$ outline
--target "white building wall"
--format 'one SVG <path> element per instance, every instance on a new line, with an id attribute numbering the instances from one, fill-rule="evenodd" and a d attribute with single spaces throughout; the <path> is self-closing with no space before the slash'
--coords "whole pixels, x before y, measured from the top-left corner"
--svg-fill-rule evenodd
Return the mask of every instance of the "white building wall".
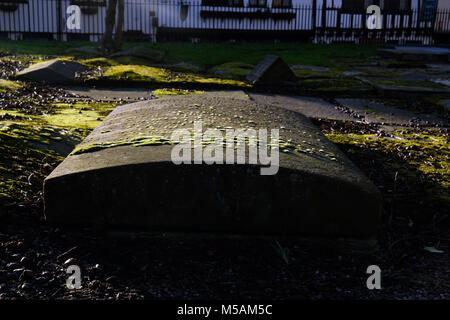
<path id="1" fill-rule="evenodd" d="M 439 0 L 438 5 L 438 12 L 435 23 L 435 29 L 437 33 L 450 33 L 450 0 Z"/>
<path id="2" fill-rule="evenodd" d="M 313 21 L 316 21 L 316 27 L 324 26 L 328 28 L 340 28 L 341 30 L 362 29 L 366 23 L 364 14 L 342 14 L 339 23 L 338 14 L 342 5 L 342 0 L 317 0 L 315 13 L 312 9 L 315 0 L 292 0 L 294 9 L 271 8 L 273 0 L 267 0 L 269 10 L 274 13 L 297 13 L 294 19 L 277 21 L 271 18 L 259 19 L 201 18 L 201 10 L 241 12 L 254 12 L 261 11 L 261 8 L 251 8 L 247 7 L 249 0 L 244 0 L 244 7 L 209 7 L 201 5 L 201 0 L 184 0 L 184 9 L 182 9 L 182 0 L 158 0 L 154 1 L 138 0 L 126 0 L 124 31 L 141 31 L 145 34 L 156 35 L 156 29 L 152 24 L 157 21 L 157 27 L 191 29 L 265 30 L 314 30 Z M 68 30 L 66 26 L 66 9 L 70 4 L 70 0 L 61 0 L 61 13 L 58 14 L 58 0 L 29 0 L 28 4 L 20 3 L 16 12 L 8 12 L 0 11 L 0 32 L 7 33 L 11 39 L 20 39 L 23 33 L 51 33 L 55 39 L 58 33 L 58 17 L 61 16 L 61 30 L 64 41 L 71 34 L 90 34 L 90 41 L 98 41 L 104 32 L 104 22 L 106 11 L 106 7 L 99 6 L 96 14 L 82 14 L 81 21 L 81 30 Z M 381 15 L 387 29 L 398 29 L 403 20 L 403 27 L 407 27 L 410 22 L 414 25 L 420 17 L 415 13 L 410 17 L 406 15 L 401 19 L 400 15 Z M 435 29 L 441 32 L 450 32 L 450 20 L 448 16 L 442 17 L 438 15 L 436 21 Z M 450 8 L 450 0 L 439 0 L 439 9 Z M 416 9 L 421 7 L 422 0 L 412 0 L 412 9 Z M 326 6 L 326 23 L 322 23 L 324 6 Z M 421 22 L 420 27 L 430 26 L 430 22 Z M 151 12 L 155 12 L 156 18 L 151 16 Z M 383 8 L 383 2 L 389 0 L 380 0 Z M 181 10 L 188 10 L 186 15 Z"/>
<path id="3" fill-rule="evenodd" d="M 450 0 L 439 0 L 438 5 L 438 9 L 445 9 L 450 10 Z"/>
<path id="4" fill-rule="evenodd" d="M 219 18 L 201 18 L 201 10 L 228 12 L 257 12 L 262 10 L 262 8 L 256 8 L 248 7 L 249 0 L 244 0 L 244 7 L 231 7 L 203 6 L 201 0 L 186 1 L 187 9 L 187 16 L 183 19 L 181 4 L 172 0 L 163 0 L 159 2 L 157 15 L 159 20 L 158 27 L 173 28 L 206 29 L 250 30 L 310 30 L 312 25 L 312 10 L 313 0 L 293 0 L 293 7 L 304 7 L 304 10 L 298 11 L 294 9 L 276 8 L 272 8 L 272 0 L 267 0 L 267 7 L 273 13 L 288 13 L 286 12 L 298 13 L 295 19 L 289 20 L 257 19 L 252 19 L 248 18 L 238 19 L 229 18 L 225 19 Z"/>

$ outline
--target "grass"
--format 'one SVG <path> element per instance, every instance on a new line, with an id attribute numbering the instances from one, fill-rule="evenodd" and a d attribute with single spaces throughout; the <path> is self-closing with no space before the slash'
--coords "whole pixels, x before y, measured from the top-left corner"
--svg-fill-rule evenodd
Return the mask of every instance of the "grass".
<path id="1" fill-rule="evenodd" d="M 15 81 L 11 81 L 3 79 L 0 79 L 0 92 L 3 92 L 17 90 L 21 88 L 22 88 L 22 84 L 19 82 Z"/>
<path id="2" fill-rule="evenodd" d="M 212 71 L 219 72 L 220 72 L 226 75 L 228 74 L 230 75 L 245 76 L 251 73 L 253 68 L 254 68 L 254 65 L 238 62 L 229 62 L 214 67 Z"/>
<path id="3" fill-rule="evenodd" d="M 249 87 L 244 82 L 230 79 L 224 79 L 189 73 L 175 73 L 167 69 L 140 65 L 120 65 L 107 68 L 102 77 L 94 77 L 89 80 L 92 81 L 102 80 L 115 81 L 123 81 L 142 82 L 164 84 L 177 84 L 181 83 L 200 84 L 207 84 L 223 85 L 241 87 Z"/>
<path id="4" fill-rule="evenodd" d="M 91 68 L 102 67 L 108 67 L 118 65 L 119 63 L 113 60 L 105 58 L 101 57 L 103 58 L 97 58 L 87 59 L 79 61 L 79 63 Z"/>
<path id="5" fill-rule="evenodd" d="M 64 54 L 67 49 L 71 48 L 75 48 L 83 46 L 95 46 L 90 42 L 69 42 L 47 41 L 11 41 L 7 40 L 5 41 L 0 41 L 0 52 L 9 53 L 25 54 L 36 55 L 60 55 Z"/>
<path id="6" fill-rule="evenodd" d="M 150 67 L 139 65 L 121 65 L 117 66 L 113 66 L 105 70 L 103 77 L 109 80 L 113 80 L 146 81 L 152 81 L 163 82 L 167 80 L 171 73 L 161 68 Z"/>
<path id="7" fill-rule="evenodd" d="M 346 44 L 318 45 L 314 44 L 292 43 L 267 43 L 239 43 L 233 44 L 219 43 L 204 43 L 200 44 L 180 43 L 160 43 L 152 45 L 154 48 L 165 51 L 169 60 L 178 61 L 183 61 L 199 65 L 205 65 L 210 66 L 223 64 L 228 62 L 237 61 L 248 64 L 256 64 L 267 54 L 273 54 L 278 55 L 284 59 L 288 64 L 294 64 L 313 65 L 327 67 L 337 67 L 336 60 L 348 59 L 360 61 L 376 54 L 376 47 L 370 46 L 358 46 Z"/>
<path id="8" fill-rule="evenodd" d="M 149 43 L 134 43 L 128 42 L 122 47 L 127 48 L 135 46 L 142 46 L 164 51 L 168 62 L 173 63 L 181 61 L 204 66 L 213 66 L 236 61 L 246 64 L 256 64 L 267 54 L 273 54 L 281 56 L 287 63 L 292 64 L 313 65 L 327 67 L 336 67 L 340 65 L 339 61 L 350 61 L 354 62 L 361 61 L 376 54 L 377 47 L 360 45 L 344 44 L 332 44 L 282 43 L 263 42 L 257 43 L 205 43 L 195 44 L 183 42 L 159 43 L 155 44 Z M 85 46 L 97 47 L 98 43 L 82 42 L 30 41 L 0 41 L 0 52 L 11 52 L 19 54 L 46 55 L 65 55 L 67 49 Z"/>

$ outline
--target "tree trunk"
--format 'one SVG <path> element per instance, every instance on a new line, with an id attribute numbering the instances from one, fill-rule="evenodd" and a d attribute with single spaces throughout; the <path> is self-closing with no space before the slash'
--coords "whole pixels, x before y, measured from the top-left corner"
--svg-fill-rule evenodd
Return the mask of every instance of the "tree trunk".
<path id="1" fill-rule="evenodd" d="M 105 31 L 102 43 L 102 51 L 107 54 L 111 53 L 114 49 L 115 47 L 113 37 L 114 26 L 116 21 L 116 14 L 117 0 L 109 0 L 105 19 Z"/>
<path id="2" fill-rule="evenodd" d="M 114 47 L 116 51 L 120 50 L 122 46 L 122 38 L 124 19 L 124 0 L 119 0 L 118 7 L 118 18 L 115 35 Z"/>

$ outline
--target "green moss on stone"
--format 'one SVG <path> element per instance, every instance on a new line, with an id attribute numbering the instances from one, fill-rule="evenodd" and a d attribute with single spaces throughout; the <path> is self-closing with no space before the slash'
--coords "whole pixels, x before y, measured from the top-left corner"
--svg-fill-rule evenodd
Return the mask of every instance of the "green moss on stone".
<path id="1" fill-rule="evenodd" d="M 153 91 L 153 95 L 154 94 L 157 96 L 175 95 L 179 95 L 198 94 L 203 94 L 204 92 L 205 91 L 191 90 L 187 90 L 177 89 L 171 88 L 173 89 L 169 89 L 163 88 L 165 89 L 157 89 Z"/>
<path id="2" fill-rule="evenodd" d="M 172 72 L 169 70 L 162 68 L 152 67 L 140 65 L 119 65 L 117 66 L 112 66 L 105 71 L 102 77 L 92 77 L 91 80 L 127 81 L 134 82 L 142 82 L 166 84 L 185 83 L 210 84 L 226 85 L 244 87 L 249 87 L 249 85 L 241 81 L 230 79 L 223 79 L 204 76 L 191 73 L 182 73 Z"/>
<path id="3" fill-rule="evenodd" d="M 159 136 L 145 136 L 141 137 L 138 137 L 128 140 L 112 142 L 92 143 L 94 144 L 82 145 L 75 148 L 71 154 L 74 155 L 96 151 L 113 147 L 123 146 L 127 145 L 136 147 L 141 146 L 149 146 L 166 145 L 170 145 L 178 143 L 177 141 L 173 141 L 169 139 Z"/>
<path id="4" fill-rule="evenodd" d="M 78 61 L 82 64 L 91 68 L 102 67 L 109 67 L 114 66 L 119 64 L 116 61 L 102 57 L 103 58 L 97 58 L 82 60 Z"/>

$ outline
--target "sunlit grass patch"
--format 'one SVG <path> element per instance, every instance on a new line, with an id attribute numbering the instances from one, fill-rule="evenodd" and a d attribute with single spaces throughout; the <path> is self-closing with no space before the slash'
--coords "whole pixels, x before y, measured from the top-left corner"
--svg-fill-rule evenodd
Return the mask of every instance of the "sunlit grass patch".
<path id="1" fill-rule="evenodd" d="M 214 67 L 212 70 L 213 71 L 217 73 L 221 73 L 224 75 L 232 76 L 234 75 L 241 76 L 245 76 L 250 74 L 254 66 L 251 64 L 244 63 L 240 62 L 229 62 L 227 63 L 221 64 Z"/>
<path id="2" fill-rule="evenodd" d="M 102 77 L 92 77 L 91 80 L 106 80 L 119 81 L 142 82 L 169 84 L 182 83 L 212 84 L 233 86 L 248 87 L 249 85 L 241 81 L 230 79 L 224 79 L 199 75 L 200 74 L 172 72 L 166 69 L 162 68 L 137 65 L 121 65 L 117 66 L 112 66 L 105 71 Z"/>
<path id="3" fill-rule="evenodd" d="M 167 82 L 171 72 L 161 68 L 137 65 L 117 65 L 119 66 L 114 66 L 107 69 L 104 74 L 103 77 L 109 80 L 134 81 L 146 81 L 163 82 Z"/>
<path id="4" fill-rule="evenodd" d="M 48 114 L 41 117 L 48 125 L 62 127 L 67 127 L 85 129 L 93 129 L 98 126 L 107 114 L 114 109 L 115 105 L 104 103 L 86 104 L 78 103 L 73 105 L 65 104 L 55 104 L 56 109 L 54 113 Z"/>
<path id="5" fill-rule="evenodd" d="M 80 63 L 91 68 L 100 67 L 108 67 L 117 65 L 119 64 L 115 61 L 107 58 L 101 57 L 103 58 L 96 58 L 81 60 L 78 62 Z"/>
<path id="6" fill-rule="evenodd" d="M 0 92 L 12 91 L 21 89 L 23 87 L 22 83 L 21 83 L 17 81 L 13 81 L 2 79 L 0 79 Z"/>

